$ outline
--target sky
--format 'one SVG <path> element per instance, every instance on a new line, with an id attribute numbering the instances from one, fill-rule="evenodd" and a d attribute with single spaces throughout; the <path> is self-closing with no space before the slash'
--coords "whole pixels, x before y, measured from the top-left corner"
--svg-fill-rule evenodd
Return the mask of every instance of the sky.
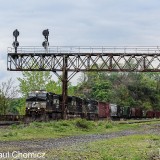
<path id="1" fill-rule="evenodd" d="M 132 1 L 126 0 L 58 0 L 7 0 L 0 0 L 0 83 L 12 77 L 17 82 L 16 78 L 21 76 L 21 72 L 13 72 L 7 71 L 7 47 L 11 47 L 14 39 L 12 34 L 15 29 L 18 29 L 20 33 L 18 40 L 21 46 L 41 46 L 44 39 L 41 32 L 45 29 L 49 29 L 50 34 L 49 39 L 50 46 L 158 46 L 160 43 L 160 0 L 136 0 Z M 72 79 L 71 83 L 76 84 L 78 75 Z"/>

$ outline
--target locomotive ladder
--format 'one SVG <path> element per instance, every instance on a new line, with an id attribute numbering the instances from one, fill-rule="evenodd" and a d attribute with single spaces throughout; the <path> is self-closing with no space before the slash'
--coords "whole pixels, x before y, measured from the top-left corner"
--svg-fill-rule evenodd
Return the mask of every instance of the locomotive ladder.
<path id="1" fill-rule="evenodd" d="M 12 71 L 51 71 L 57 75 L 61 79 L 62 83 L 63 105 L 63 118 L 67 117 L 66 116 L 67 88 L 67 84 L 70 79 L 78 72 L 87 72 L 94 71 L 99 72 L 103 71 L 114 72 L 160 72 L 160 46 L 149 46 L 147 47 L 143 46 L 121 47 L 111 47 L 107 46 L 99 47 L 92 47 L 62 46 L 54 46 L 52 47 L 48 47 L 47 54 L 44 49 L 45 48 L 39 47 L 18 47 L 15 53 L 15 48 L 8 48 L 7 65 L 7 70 Z M 63 73 L 61 77 L 59 73 Z"/>

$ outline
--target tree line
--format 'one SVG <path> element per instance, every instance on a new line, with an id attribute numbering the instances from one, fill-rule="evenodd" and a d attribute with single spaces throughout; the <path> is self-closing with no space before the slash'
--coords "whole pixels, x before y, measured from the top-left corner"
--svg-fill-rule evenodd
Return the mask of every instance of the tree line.
<path id="1" fill-rule="evenodd" d="M 149 110 L 151 109 L 156 110 L 160 110 L 160 73 L 149 73 L 127 72 L 85 72 L 87 73 L 82 73 L 78 80 L 77 86 L 73 86 L 70 82 L 68 88 L 68 94 L 72 96 L 78 96 L 82 98 L 94 99 L 94 100 L 107 102 L 111 103 L 115 103 L 119 105 L 125 106 L 138 107 Z M 22 73 L 22 77 L 18 77 L 19 86 L 15 86 L 15 84 L 11 78 L 6 82 L 2 82 L 0 86 L 0 114 L 25 114 L 25 100 L 29 92 L 35 90 L 45 90 L 49 92 L 53 92 L 57 94 L 62 94 L 62 85 L 60 80 L 54 81 L 50 72 L 45 72 L 41 71 L 31 72 L 27 71 Z"/>

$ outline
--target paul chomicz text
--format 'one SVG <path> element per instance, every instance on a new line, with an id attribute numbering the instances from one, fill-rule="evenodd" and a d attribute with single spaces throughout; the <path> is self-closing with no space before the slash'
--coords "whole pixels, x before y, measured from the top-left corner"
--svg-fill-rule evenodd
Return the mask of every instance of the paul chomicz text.
<path id="1" fill-rule="evenodd" d="M 30 158 L 35 159 L 44 159 L 45 157 L 45 153 L 43 152 L 25 152 L 27 153 L 23 152 L 23 153 L 19 151 L 15 151 L 11 152 L 2 152 L 4 153 L 0 152 L 0 159 L 5 159 L 9 158 L 18 159 L 26 159 Z"/>

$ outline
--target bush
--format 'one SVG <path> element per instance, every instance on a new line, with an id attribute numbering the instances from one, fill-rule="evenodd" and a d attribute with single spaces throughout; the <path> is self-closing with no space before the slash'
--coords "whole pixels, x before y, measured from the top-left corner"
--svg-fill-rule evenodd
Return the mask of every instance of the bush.
<path id="1" fill-rule="evenodd" d="M 111 128 L 113 127 L 112 123 L 108 122 L 107 122 L 106 126 L 105 124 L 106 129 Z"/>
<path id="2" fill-rule="evenodd" d="M 87 121 L 86 119 L 77 119 L 76 121 L 76 125 L 78 128 L 85 129 L 91 129 L 93 125 L 91 121 Z"/>

